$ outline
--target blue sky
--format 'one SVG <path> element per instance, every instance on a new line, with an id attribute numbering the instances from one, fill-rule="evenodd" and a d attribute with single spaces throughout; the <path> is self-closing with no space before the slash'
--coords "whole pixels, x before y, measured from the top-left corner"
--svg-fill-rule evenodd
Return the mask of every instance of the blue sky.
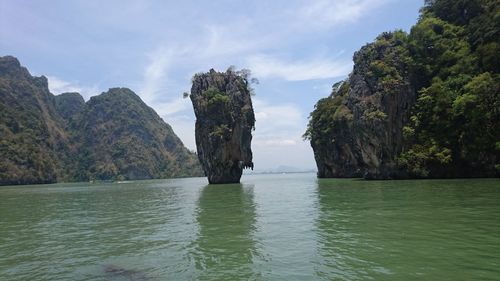
<path id="1" fill-rule="evenodd" d="M 363 45 L 372 41 L 380 32 L 401 29 L 408 31 L 418 18 L 418 11 L 424 0 L 387 0 L 231 1 L 227 0 L 199 1 L 103 1 L 92 0 L 76 1 L 46 1 L 0 0 L 0 55 L 14 55 L 35 75 L 48 76 L 50 90 L 55 94 L 70 91 L 79 91 L 87 99 L 112 87 L 129 87 L 160 114 L 189 148 L 195 150 L 194 137 L 194 116 L 190 100 L 182 98 L 182 92 L 190 90 L 190 80 L 193 74 L 214 69 L 224 71 L 231 65 L 241 68 L 249 68 L 259 81 L 253 101 L 257 120 L 252 145 L 256 169 L 264 170 L 283 165 L 305 168 L 315 168 L 312 148 L 301 138 L 307 123 L 307 118 L 317 100 L 328 95 L 332 84 L 345 78 L 352 69 L 352 54 Z"/>

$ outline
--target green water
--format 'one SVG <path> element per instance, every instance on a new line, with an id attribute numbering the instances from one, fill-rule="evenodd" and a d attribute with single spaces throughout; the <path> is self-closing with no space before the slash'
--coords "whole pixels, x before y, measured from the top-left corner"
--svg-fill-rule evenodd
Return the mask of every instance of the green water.
<path id="1" fill-rule="evenodd" d="M 203 178 L 96 184 L 87 183 L 8 187 L 0 187 L 0 280 L 500 280 L 500 180 L 366 181 L 345 179 L 319 180 L 312 174 L 290 174 L 286 175 L 246 175 L 239 185 L 207 185 Z"/>

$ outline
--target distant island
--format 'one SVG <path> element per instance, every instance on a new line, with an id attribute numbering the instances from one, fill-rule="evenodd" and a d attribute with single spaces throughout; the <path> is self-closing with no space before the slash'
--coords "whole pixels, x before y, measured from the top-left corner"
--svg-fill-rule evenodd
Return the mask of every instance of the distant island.
<path id="1" fill-rule="evenodd" d="M 0 57 L 0 185 L 52 183 L 64 181 L 127 180 L 195 176 L 203 175 L 197 156 L 186 148 L 167 123 L 162 120 L 155 111 L 144 103 L 137 94 L 126 88 L 113 88 L 85 102 L 79 93 L 66 93 L 56 96 L 49 92 L 47 79 L 43 76 L 34 78 L 13 56 Z"/>
<path id="2" fill-rule="evenodd" d="M 284 165 L 280 165 L 274 168 L 262 169 L 258 169 L 250 171 L 246 171 L 245 174 L 278 174 L 299 173 L 314 173 L 317 171 L 316 168 L 301 168 L 293 166 Z"/>
<path id="3" fill-rule="evenodd" d="M 417 23 L 409 33 L 398 31 L 382 33 L 374 42 L 366 45 L 354 54 L 354 69 L 346 80 L 334 84 L 331 95 L 317 102 L 304 137 L 310 140 L 317 165 L 319 177 L 363 177 L 369 179 L 480 177 L 500 177 L 500 39 L 499 2 L 494 0 L 471 1 L 427 0 Z"/>

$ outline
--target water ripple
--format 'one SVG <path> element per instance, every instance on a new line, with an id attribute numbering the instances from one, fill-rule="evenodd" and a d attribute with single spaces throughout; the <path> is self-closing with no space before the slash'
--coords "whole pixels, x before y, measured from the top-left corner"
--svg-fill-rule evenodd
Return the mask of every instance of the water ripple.
<path id="1" fill-rule="evenodd" d="M 496 280 L 500 273 L 500 180 L 381 181 L 337 180 L 317 180 L 313 174 L 294 174 L 290 175 L 261 175 L 245 176 L 241 185 L 207 185 L 204 178 L 96 184 L 66 184 L 0 188 L 0 280 L 479 280 Z"/>

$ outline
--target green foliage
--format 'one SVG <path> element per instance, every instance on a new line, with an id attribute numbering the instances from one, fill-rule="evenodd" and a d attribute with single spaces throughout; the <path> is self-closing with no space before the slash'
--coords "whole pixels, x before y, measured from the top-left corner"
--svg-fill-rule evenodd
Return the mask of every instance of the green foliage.
<path id="1" fill-rule="evenodd" d="M 500 44 L 496 42 L 491 42 L 483 45 L 479 45 L 477 48 L 476 53 L 478 57 L 480 66 L 483 71 L 489 71 L 498 73 L 500 65 L 500 56 L 497 54 L 500 54 Z"/>
<path id="2" fill-rule="evenodd" d="M 363 117 L 365 120 L 370 121 L 382 121 L 386 119 L 388 115 L 380 110 L 375 110 L 373 111 L 368 111 L 364 112 Z"/>
<path id="3" fill-rule="evenodd" d="M 209 133 L 210 136 L 221 138 L 227 135 L 229 135 L 228 134 L 230 130 L 227 124 L 220 124 L 222 125 L 215 126 L 212 132 Z"/>
<path id="4" fill-rule="evenodd" d="M 347 82 L 339 82 L 333 87 L 333 91 L 330 97 L 319 100 L 315 106 L 315 110 L 311 113 L 308 127 L 302 138 L 310 140 L 314 139 L 320 142 L 328 143 L 330 133 L 334 130 L 337 125 L 343 122 L 353 120 L 353 115 L 352 113 L 345 104 L 345 99 L 349 87 Z"/>
<path id="5" fill-rule="evenodd" d="M 401 163 L 413 173 L 423 175 L 427 172 L 431 173 L 436 170 L 447 170 L 463 176 L 479 170 L 485 174 L 493 170 L 500 159 L 500 154 L 495 149 L 495 143 L 500 139 L 499 114 L 500 102 L 500 86 L 498 70 L 498 36 L 494 39 L 492 34 L 498 34 L 499 30 L 498 21 L 499 7 L 491 1 L 437 1 L 428 1 L 419 23 L 413 27 L 410 36 L 410 48 L 417 64 L 416 76 L 421 87 L 411 121 L 403 132 L 411 144 L 401 155 Z M 446 161 L 439 161 L 441 155 L 435 151 L 446 151 Z M 437 162 L 440 169 L 431 169 Z"/>
<path id="6" fill-rule="evenodd" d="M 231 65 L 226 71 L 227 73 L 231 73 L 236 75 L 242 78 L 243 80 L 244 86 L 247 91 L 253 96 L 255 96 L 255 89 L 250 85 L 254 84 L 258 85 L 260 83 L 258 79 L 254 77 L 252 77 L 252 73 L 250 69 L 246 69 L 246 68 L 239 70 L 237 70 L 235 66 Z"/>
<path id="7" fill-rule="evenodd" d="M 439 167 L 451 163 L 452 159 L 451 154 L 451 150 L 447 148 L 443 148 L 433 142 L 423 144 L 419 144 L 415 145 L 410 149 L 402 153 L 397 160 L 399 165 L 407 171 L 407 173 L 413 177 L 425 178 L 429 176 L 433 168 Z"/>
<path id="8" fill-rule="evenodd" d="M 49 110 L 54 110 L 53 98 L 45 87 L 39 87 L 47 82 L 43 77 L 37 78 L 26 75 L 26 71 L 20 67 L 19 63 L 14 57 L 0 57 L 0 185 L 13 184 L 51 183 L 56 181 L 61 168 L 56 160 L 59 155 L 57 149 L 65 136 L 61 134 L 61 129 L 58 125 L 58 120 L 53 120 Z"/>
<path id="9" fill-rule="evenodd" d="M 210 88 L 204 92 L 203 95 L 207 101 L 208 106 L 211 107 L 223 107 L 227 106 L 230 100 L 228 96 L 224 93 L 220 92 L 218 89 L 212 88 Z"/>
<path id="10" fill-rule="evenodd" d="M 460 25 L 464 25 L 468 24 L 470 20 L 478 16 L 483 10 L 482 4 L 483 4 L 489 1 L 473 0 L 426 0 L 424 10 L 427 16 L 434 16 L 454 24 Z"/>
<path id="11" fill-rule="evenodd" d="M 436 77 L 443 79 L 451 75 L 464 74 L 473 73 L 476 66 L 476 58 L 470 54 L 470 48 L 465 35 L 465 29 L 460 26 L 456 26 L 437 18 L 429 17 L 424 17 L 417 25 L 412 28 L 410 35 L 410 49 L 416 63 L 417 74 L 419 79 L 424 83 Z"/>
<path id="12" fill-rule="evenodd" d="M 397 30 L 393 32 L 386 32 L 377 37 L 374 43 L 366 45 L 363 49 L 363 55 L 359 58 L 362 60 L 356 62 L 359 66 L 367 65 L 368 67 L 366 74 L 367 81 L 374 92 L 380 95 L 395 93 L 406 83 L 404 77 L 409 70 L 409 67 L 413 65 L 413 61 L 408 49 L 408 34 L 401 30 Z"/>
<path id="13" fill-rule="evenodd" d="M 409 126 L 404 126 L 403 129 L 403 137 L 406 139 L 412 139 L 415 135 L 415 129 Z"/>

